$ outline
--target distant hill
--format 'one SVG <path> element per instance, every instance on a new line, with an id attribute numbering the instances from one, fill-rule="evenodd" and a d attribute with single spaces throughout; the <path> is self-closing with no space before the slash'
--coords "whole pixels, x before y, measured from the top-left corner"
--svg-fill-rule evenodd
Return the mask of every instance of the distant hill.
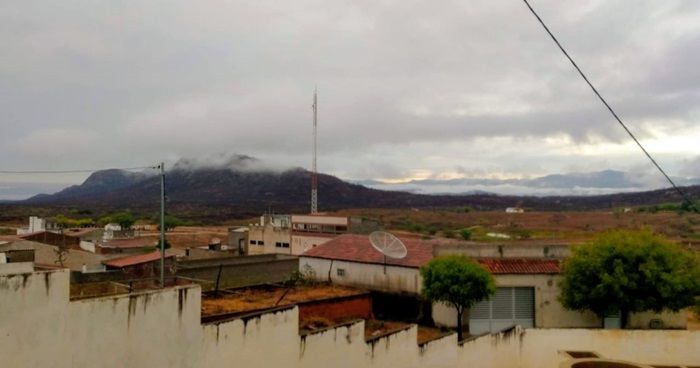
<path id="1" fill-rule="evenodd" d="M 224 168 L 196 168 L 185 165 L 178 165 L 166 173 L 166 193 L 170 211 L 184 214 L 189 217 L 212 217 L 256 215 L 268 210 L 280 212 L 305 212 L 309 206 L 310 172 L 300 168 L 282 171 Z M 480 193 L 465 195 L 431 195 L 373 189 L 361 185 L 348 183 L 330 175 L 319 174 L 319 206 L 323 211 L 350 208 L 397 208 L 467 206 L 483 210 L 499 210 L 516 205 L 535 210 L 591 210 L 625 206 L 647 205 L 668 202 L 679 202 L 680 198 L 673 190 L 667 189 L 643 192 L 623 193 L 593 196 L 554 196 L 546 197 L 524 196 L 508 196 Z M 160 186 L 159 176 L 138 174 L 117 170 L 107 170 L 94 173 L 81 184 L 70 187 L 51 195 L 41 194 L 15 204 L 42 206 L 49 205 L 143 209 L 156 210 L 159 204 Z M 694 199 L 700 197 L 700 185 L 685 188 Z M 559 180 L 562 178 L 550 178 L 546 180 Z"/>

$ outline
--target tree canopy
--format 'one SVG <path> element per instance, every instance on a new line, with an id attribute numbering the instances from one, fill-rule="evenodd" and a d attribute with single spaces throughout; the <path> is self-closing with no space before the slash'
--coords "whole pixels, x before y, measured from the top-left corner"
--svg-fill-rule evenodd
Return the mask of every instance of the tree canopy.
<path id="1" fill-rule="evenodd" d="M 648 231 L 629 231 L 617 230 L 603 233 L 588 244 L 573 249 L 573 255 L 563 264 L 560 300 L 566 308 L 579 311 L 590 310 L 602 318 L 607 315 L 620 312 L 624 328 L 627 324 L 629 313 L 646 311 L 650 310 L 659 312 L 665 309 L 676 311 L 695 304 L 694 297 L 700 293 L 700 262 L 697 255 Z"/>
<path id="2" fill-rule="evenodd" d="M 458 340 L 462 340 L 462 316 L 464 311 L 480 301 L 487 298 L 494 293 L 496 289 L 493 277 L 483 266 L 463 256 L 455 255 L 435 257 L 426 265 L 419 270 L 423 280 L 423 286 L 421 292 L 424 298 L 431 301 L 445 303 L 455 308 L 457 312 Z"/>
<path id="3" fill-rule="evenodd" d="M 109 219 L 113 222 L 119 224 L 123 230 L 129 229 L 133 226 L 136 221 L 134 215 L 129 212 L 120 212 L 109 215 Z"/>

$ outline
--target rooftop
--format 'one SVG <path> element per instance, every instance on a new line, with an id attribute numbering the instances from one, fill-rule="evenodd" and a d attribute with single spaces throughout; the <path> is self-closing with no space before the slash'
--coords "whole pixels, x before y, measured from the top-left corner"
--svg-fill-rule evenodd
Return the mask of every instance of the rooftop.
<path id="1" fill-rule="evenodd" d="M 246 312 L 285 306 L 311 301 L 340 297 L 365 294 L 367 291 L 336 285 L 322 285 L 299 287 L 289 289 L 278 287 L 255 288 L 221 291 L 227 294 L 218 297 L 202 295 L 202 316 L 230 313 Z"/>
<path id="2" fill-rule="evenodd" d="M 124 249 L 129 248 L 140 248 L 151 247 L 157 245 L 158 241 L 148 237 L 134 237 L 136 238 L 113 239 L 100 243 L 100 247 L 111 248 L 120 248 Z"/>
<path id="3" fill-rule="evenodd" d="M 141 264 L 155 261 L 161 258 L 160 251 L 155 251 L 147 253 L 123 257 L 102 261 L 103 264 L 107 266 L 117 268 L 121 268 Z M 173 253 L 166 251 L 165 258 L 176 257 Z"/>
<path id="4" fill-rule="evenodd" d="M 478 262 L 487 268 L 492 274 L 558 274 L 561 272 L 559 260 L 552 259 L 502 258 L 504 259 L 479 259 Z"/>
<path id="5" fill-rule="evenodd" d="M 397 259 L 386 257 L 372 246 L 367 235 L 344 234 L 337 237 L 306 252 L 300 256 L 305 257 L 329 259 L 366 263 L 383 264 L 405 267 L 419 268 L 429 262 L 433 257 L 433 245 L 418 239 L 401 238 L 407 249 L 407 256 L 401 259 Z"/>

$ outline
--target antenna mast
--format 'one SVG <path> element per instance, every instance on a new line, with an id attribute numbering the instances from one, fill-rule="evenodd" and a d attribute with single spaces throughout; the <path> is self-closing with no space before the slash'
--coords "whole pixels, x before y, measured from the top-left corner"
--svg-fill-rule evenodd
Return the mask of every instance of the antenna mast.
<path id="1" fill-rule="evenodd" d="M 318 204 L 317 161 L 317 90 L 315 87 L 312 109 L 313 107 L 313 155 L 312 162 L 311 185 L 311 214 L 317 213 L 318 209 Z"/>

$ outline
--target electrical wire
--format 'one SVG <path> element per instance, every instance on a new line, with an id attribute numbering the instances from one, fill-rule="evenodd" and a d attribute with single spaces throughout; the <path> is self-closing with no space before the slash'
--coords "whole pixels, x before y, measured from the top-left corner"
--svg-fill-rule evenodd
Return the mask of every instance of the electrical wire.
<path id="1" fill-rule="evenodd" d="M 155 169 L 159 169 L 159 164 L 154 166 L 133 167 L 121 168 L 92 169 L 63 170 L 0 170 L 0 174 L 55 174 L 78 173 L 87 173 L 99 171 L 104 170 L 117 170 L 130 171 L 134 170 Z"/>
<path id="2" fill-rule="evenodd" d="M 695 212 L 700 212 L 693 202 L 681 188 L 677 186 L 667 173 L 666 173 L 625 124 L 613 109 L 597 90 L 584 73 L 564 48 L 537 13 L 529 3 L 528 0 L 522 0 L 528 8 L 559 48 L 600 100 L 605 106 L 619 124 L 635 142 L 652 163 L 661 173 L 671 185 L 673 188 Z"/>

